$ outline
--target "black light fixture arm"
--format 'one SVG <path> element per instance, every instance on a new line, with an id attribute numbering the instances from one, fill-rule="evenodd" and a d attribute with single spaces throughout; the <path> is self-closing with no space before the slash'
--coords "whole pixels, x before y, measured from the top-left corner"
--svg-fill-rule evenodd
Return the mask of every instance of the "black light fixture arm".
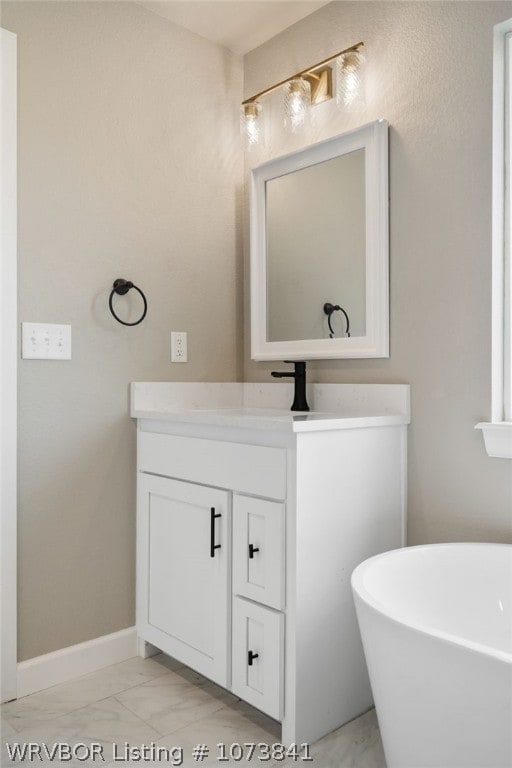
<path id="1" fill-rule="evenodd" d="M 109 307 L 112 314 L 117 321 L 122 324 L 128 326 L 134 326 L 140 324 L 145 318 L 147 311 L 147 301 L 145 296 L 141 289 L 139 288 L 130 281 L 122 279 L 116 279 L 113 284 L 113 287 L 109 297 Z M 143 301 L 143 305 L 144 305 L 142 314 L 140 318 L 134 322 L 127 322 L 118 317 L 113 308 L 113 300 L 114 294 L 121 295 L 125 295 L 133 287 L 140 295 Z"/>
<path id="2" fill-rule="evenodd" d="M 345 332 L 347 337 L 350 337 L 350 323 L 348 315 L 344 309 L 339 305 L 334 305 L 328 302 L 326 302 L 323 307 L 324 311 L 328 318 L 328 324 L 330 332 L 330 338 L 333 338 L 334 334 L 334 329 L 332 328 L 331 321 L 332 314 L 336 311 L 340 311 L 344 315 L 346 322 L 346 330 Z"/>

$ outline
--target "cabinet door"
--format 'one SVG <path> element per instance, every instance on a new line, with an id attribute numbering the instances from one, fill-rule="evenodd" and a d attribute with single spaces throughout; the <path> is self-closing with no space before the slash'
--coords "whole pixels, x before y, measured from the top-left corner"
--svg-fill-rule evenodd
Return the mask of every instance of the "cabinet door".
<path id="1" fill-rule="evenodd" d="M 224 686 L 228 684 L 229 635 L 228 630 L 228 564 L 230 559 L 229 522 L 229 494 L 225 491 L 141 473 L 139 477 L 138 556 L 138 626 L 143 637 L 164 651 Z"/>
<path id="2" fill-rule="evenodd" d="M 233 668 L 232 691 L 243 699 L 277 720 L 282 719 L 283 709 L 284 647 L 284 614 L 240 598 L 233 598 Z"/>
<path id="3" fill-rule="evenodd" d="M 284 609 L 285 540 L 285 508 L 283 504 L 255 498 L 235 495 L 233 503 L 233 581 L 234 593 L 257 601 L 278 609 Z"/>

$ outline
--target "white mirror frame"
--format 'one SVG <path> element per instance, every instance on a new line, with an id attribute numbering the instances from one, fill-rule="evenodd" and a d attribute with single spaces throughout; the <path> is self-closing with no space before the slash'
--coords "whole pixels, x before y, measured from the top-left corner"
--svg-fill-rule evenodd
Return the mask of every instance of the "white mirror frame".
<path id="1" fill-rule="evenodd" d="M 389 357 L 389 283 L 388 164 L 388 122 L 380 120 L 311 146 L 297 152 L 271 160 L 251 170 L 251 235 L 250 239 L 251 259 L 251 357 L 255 360 L 300 360 L 337 358 L 372 358 Z M 366 335 L 361 337 L 268 341 L 267 322 L 267 287 L 266 186 L 267 181 L 360 149 L 365 149 L 366 170 Z"/>

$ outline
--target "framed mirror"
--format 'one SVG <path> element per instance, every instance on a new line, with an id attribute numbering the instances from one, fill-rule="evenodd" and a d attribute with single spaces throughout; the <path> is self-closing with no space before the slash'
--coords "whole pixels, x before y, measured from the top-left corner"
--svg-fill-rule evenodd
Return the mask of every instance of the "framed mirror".
<path id="1" fill-rule="evenodd" d="M 254 360 L 389 357 L 388 152 L 388 123 L 381 120 L 258 166 L 251 173 L 251 356 Z"/>

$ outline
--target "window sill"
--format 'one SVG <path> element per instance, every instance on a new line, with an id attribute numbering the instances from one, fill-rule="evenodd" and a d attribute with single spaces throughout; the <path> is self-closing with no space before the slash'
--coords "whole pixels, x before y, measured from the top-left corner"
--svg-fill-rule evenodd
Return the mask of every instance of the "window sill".
<path id="1" fill-rule="evenodd" d="M 512 459 L 512 422 L 499 422 L 487 423 L 483 422 L 477 424 L 474 428 L 482 430 L 486 450 L 489 457 L 498 458 L 505 458 Z"/>

